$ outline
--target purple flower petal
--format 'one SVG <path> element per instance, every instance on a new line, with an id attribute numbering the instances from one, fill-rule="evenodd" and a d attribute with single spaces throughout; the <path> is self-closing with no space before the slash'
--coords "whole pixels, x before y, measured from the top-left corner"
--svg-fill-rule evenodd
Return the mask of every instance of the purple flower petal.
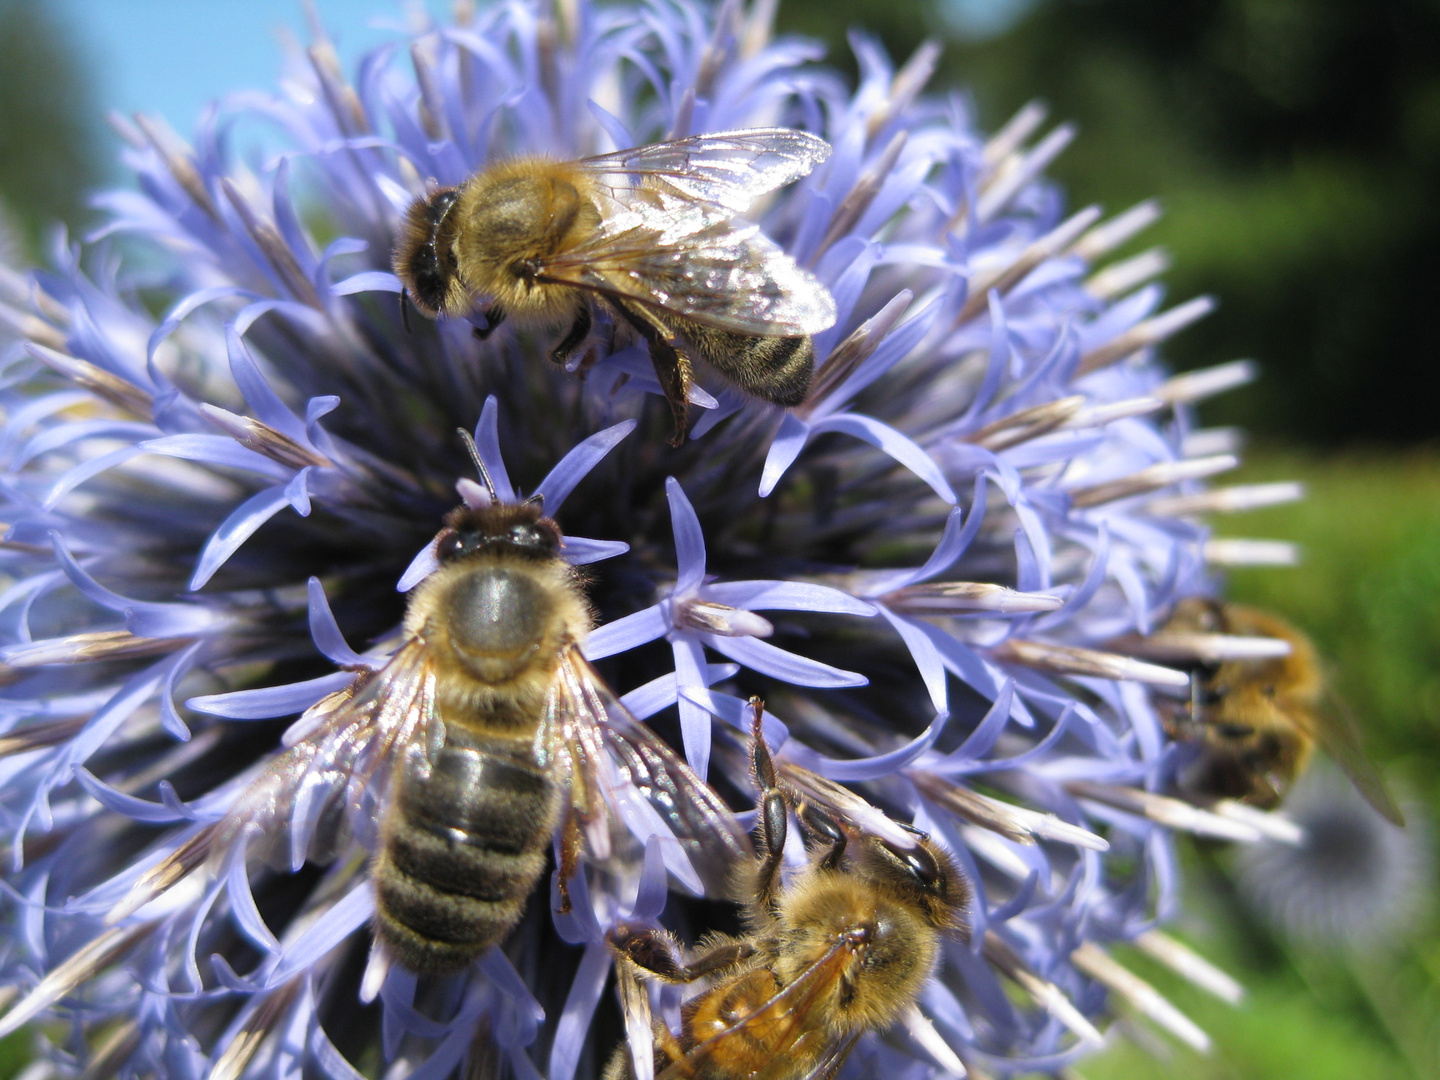
<path id="1" fill-rule="evenodd" d="M 938 465 L 919 444 L 892 427 L 873 418 L 851 413 L 845 413 L 828 417 L 816 423 L 811 429 L 813 434 L 833 431 L 851 435 L 875 446 L 907 468 L 928 485 L 944 501 L 953 505 L 957 498 Z"/>
<path id="2" fill-rule="evenodd" d="M 261 491 L 249 498 L 233 511 L 214 533 L 202 551 L 188 588 L 192 591 L 200 590 L 245 541 L 268 520 L 293 502 L 291 482 Z"/>
<path id="3" fill-rule="evenodd" d="M 907 767 L 930 749 L 948 721 L 948 713 L 941 711 L 922 734 L 901 747 L 884 754 L 854 759 L 840 759 L 819 754 L 794 742 L 789 745 L 786 756 L 797 763 L 833 780 L 859 782 L 882 779 Z"/>
<path id="4" fill-rule="evenodd" d="M 333 296 L 346 296 L 369 292 L 401 293 L 404 287 L 398 278 L 393 273 L 381 271 L 363 271 L 336 282 L 330 286 L 329 291 Z"/>
<path id="5" fill-rule="evenodd" d="M 694 704 L 692 696 L 695 692 L 703 693 L 707 690 L 706 675 L 708 667 L 701 644 L 688 635 L 677 635 L 672 644 L 683 749 L 687 761 L 701 779 L 707 778 L 711 744 L 711 717 L 708 712 Z"/>
<path id="6" fill-rule="evenodd" d="M 433 541 L 423 548 L 413 559 L 396 584 L 396 590 L 403 593 L 408 592 L 440 566 Z"/>
<path id="7" fill-rule="evenodd" d="M 670 630 L 671 626 L 664 607 L 656 605 L 601 626 L 591 631 L 581 648 L 586 658 L 593 661 L 624 652 L 665 636 Z"/>
<path id="8" fill-rule="evenodd" d="M 585 439 L 565 455 L 540 483 L 536 491 L 545 495 L 545 511 L 552 516 L 581 480 L 621 441 L 635 429 L 638 421 L 628 420 L 603 430 Z"/>
<path id="9" fill-rule="evenodd" d="M 277 481 L 286 481 L 294 475 L 294 471 L 267 457 L 239 444 L 230 436 L 197 434 L 181 434 L 143 441 L 138 445 L 144 451 L 181 459 L 202 462 L 224 468 L 233 468 L 263 475 Z"/>
<path id="10" fill-rule="evenodd" d="M 776 436 L 771 442 L 763 469 L 758 494 L 763 498 L 771 494 L 780 480 L 802 451 L 811 434 L 810 424 L 791 413 L 787 413 Z"/>
<path id="11" fill-rule="evenodd" d="M 296 414 L 284 404 L 261 373 L 235 326 L 231 325 L 226 328 L 226 342 L 232 373 L 243 397 L 258 419 L 302 446 L 309 446 L 303 426 Z"/>
<path id="12" fill-rule="evenodd" d="M 882 616 L 901 637 L 915 662 L 928 693 L 937 712 L 944 711 L 948 708 L 945 666 L 930 636 L 916 621 L 897 614 L 882 606 L 879 610 Z"/>
<path id="13" fill-rule="evenodd" d="M 638 719 L 647 719 L 678 701 L 678 675 L 674 672 L 654 679 L 620 697 L 621 703 Z M 704 680 L 707 687 L 734 676 L 741 668 L 736 664 L 706 664 Z"/>
<path id="14" fill-rule="evenodd" d="M 802 657 L 752 637 L 721 637 L 713 635 L 702 635 L 702 640 L 710 647 L 749 668 L 796 685 L 826 688 L 868 685 L 869 680 L 865 676 Z"/>
<path id="15" fill-rule="evenodd" d="M 506 471 L 500 447 L 498 431 L 498 399 L 493 395 L 487 398 L 474 434 L 477 451 L 489 475 L 497 497 L 502 502 L 514 502 L 518 500 Z"/>
<path id="16" fill-rule="evenodd" d="M 566 536 L 562 541 L 560 552 L 562 558 L 572 565 L 588 565 L 625 554 L 630 550 L 629 544 L 618 541 L 597 540 L 571 536 Z"/>
<path id="17" fill-rule="evenodd" d="M 301 713 L 330 694 L 342 689 L 355 680 L 353 672 L 335 672 L 317 678 L 284 685 L 193 697 L 185 701 L 187 707 L 198 712 L 240 720 L 268 719 Z"/>
<path id="18" fill-rule="evenodd" d="M 313 966 L 315 962 L 368 922 L 374 915 L 374 890 L 369 880 L 362 880 L 337 901 L 330 906 L 324 917 L 316 920 L 293 941 L 286 945 L 275 968 L 266 979 L 265 985 L 267 989 L 283 984 L 296 974 Z"/>
<path id="19" fill-rule="evenodd" d="M 666 493 L 670 508 L 677 563 L 677 578 L 674 591 L 678 595 L 683 595 L 697 588 L 704 577 L 706 556 L 703 533 L 692 506 L 678 482 L 672 477 L 666 477 Z"/>
<path id="20" fill-rule="evenodd" d="M 559 1019 L 546 1075 L 552 1080 L 573 1080 L 594 1012 L 609 976 L 611 965 L 611 956 L 608 946 L 603 943 L 592 943 L 586 947 Z"/>
<path id="21" fill-rule="evenodd" d="M 714 582 L 703 587 L 702 594 L 706 600 L 748 610 L 793 610 L 854 615 L 864 617 L 874 616 L 877 608 L 837 589 L 808 583 L 780 581 L 742 581 L 738 582 Z"/>
<path id="22" fill-rule="evenodd" d="M 308 579 L 307 588 L 310 631 L 317 649 L 338 667 L 366 667 L 365 661 L 346 642 L 335 620 L 320 580 L 313 576 Z"/>

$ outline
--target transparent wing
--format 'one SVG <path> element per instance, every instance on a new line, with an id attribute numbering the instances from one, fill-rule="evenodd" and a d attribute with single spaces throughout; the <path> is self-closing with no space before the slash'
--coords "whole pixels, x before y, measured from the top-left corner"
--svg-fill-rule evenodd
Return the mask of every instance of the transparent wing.
<path id="1" fill-rule="evenodd" d="M 654 1020 L 647 988 L 635 965 L 626 957 L 616 956 L 616 985 L 627 1037 L 615 1051 L 616 1055 L 625 1054 L 630 1058 L 631 1072 L 636 1080 L 653 1080 L 654 1042 Z"/>
<path id="2" fill-rule="evenodd" d="M 745 1080 L 773 1080 L 794 1075 L 796 1059 L 816 1058 L 814 1066 L 807 1071 L 803 1080 L 827 1080 L 836 1073 L 857 1042 L 859 1033 L 837 1038 L 830 1035 L 821 999 L 837 993 L 847 968 L 855 961 L 855 946 L 845 938 L 837 939 L 824 955 L 762 1005 L 721 1032 L 693 1048 L 662 1071 L 655 1080 L 687 1080 L 694 1077 L 738 1074 L 733 1058 L 745 1054 Z M 711 1063 L 720 1060 L 719 1068 Z"/>
<path id="3" fill-rule="evenodd" d="M 725 211 L 727 217 L 745 211 L 757 197 L 806 175 L 830 156 L 831 147 L 825 140 L 805 132 L 780 128 L 758 128 L 694 136 L 583 159 L 576 164 L 597 176 L 622 203 L 630 200 L 627 191 L 636 189 L 655 194 L 661 203 L 672 199 L 678 207 L 707 204 Z"/>
<path id="4" fill-rule="evenodd" d="M 346 845 L 357 822 L 372 823 L 375 814 L 367 812 L 385 797 L 392 768 L 408 749 L 430 758 L 443 736 L 443 727 L 434 714 L 434 678 L 424 646 L 414 639 L 400 648 L 381 671 L 361 674 L 348 689 L 318 702 L 295 726 L 305 734 L 272 761 L 246 789 L 217 828 L 222 839 L 251 830 L 267 844 L 258 852 L 273 860 L 287 847 L 291 866 L 307 858 L 325 862 Z"/>
<path id="5" fill-rule="evenodd" d="M 779 759 L 775 762 L 780 774 L 802 801 L 818 807 L 838 824 L 856 829 L 860 833 L 876 837 L 897 848 L 907 850 L 917 845 L 917 833 L 901 824 L 849 788 L 787 760 Z"/>
<path id="6" fill-rule="evenodd" d="M 1357 790 L 1373 808 L 1393 824 L 1404 827 L 1404 816 L 1392 798 L 1380 773 L 1365 753 L 1360 730 L 1352 715 L 1333 694 L 1326 694 L 1325 707 L 1304 713 L 1310 733 L 1325 752 L 1340 766 Z"/>
<path id="7" fill-rule="evenodd" d="M 727 896 L 728 876 L 737 860 L 754 858 L 748 837 L 727 805 L 682 759 L 627 710 L 575 647 L 562 656 L 547 710 L 547 742 L 569 759 L 570 784 L 603 800 L 643 843 L 651 835 L 671 835 L 677 840 L 708 894 Z M 599 810 L 595 797 L 586 802 Z"/>
<path id="8" fill-rule="evenodd" d="M 751 225 L 733 225 L 731 221 L 759 196 L 806 174 L 830 155 L 830 145 L 816 136 L 788 129 L 756 129 L 697 136 L 584 159 L 577 164 L 594 175 L 608 204 L 602 207 L 602 224 L 584 244 L 541 260 L 536 269 L 539 280 L 585 289 L 680 315 L 715 328 L 748 335 L 795 336 L 817 334 L 835 323 L 835 304 L 827 288 Z"/>
<path id="9" fill-rule="evenodd" d="M 713 223 L 698 231 L 683 235 L 670 235 L 666 221 L 657 217 L 639 222 L 623 232 L 598 234 L 586 244 L 541 260 L 536 277 L 665 310 L 718 329 L 749 335 L 795 336 L 816 334 L 834 324 L 837 310 L 827 287 L 752 226 L 733 227 L 728 221 Z"/>

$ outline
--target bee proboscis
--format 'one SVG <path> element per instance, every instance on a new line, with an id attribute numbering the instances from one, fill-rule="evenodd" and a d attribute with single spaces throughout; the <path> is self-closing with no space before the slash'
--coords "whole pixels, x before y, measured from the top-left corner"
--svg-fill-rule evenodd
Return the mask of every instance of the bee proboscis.
<path id="1" fill-rule="evenodd" d="M 807 174 L 831 153 L 827 142 L 809 133 L 773 127 L 707 134 L 564 162 L 529 155 L 492 163 L 455 188 L 437 188 L 411 204 L 393 255 L 393 268 L 414 305 L 430 317 L 468 315 L 488 298 L 486 335 L 507 318 L 520 325 L 569 328 L 549 355 L 562 364 L 588 339 L 597 304 L 644 339 L 674 420 L 673 446 L 684 441 L 693 360 L 702 359 L 745 393 L 779 405 L 798 406 L 809 388 L 815 358 L 811 336 L 833 325 L 837 309 L 826 287 L 753 226 L 733 220 L 761 195 Z"/>
<path id="2" fill-rule="evenodd" d="M 462 505 L 449 514 L 432 547 L 438 566 L 411 593 L 399 647 L 379 671 L 361 673 L 349 687 L 313 706 L 295 727 L 304 734 L 269 764 L 222 820 L 191 842 L 219 852 L 248 832 L 321 862 L 339 852 L 360 827 L 373 825 L 371 872 L 375 895 L 375 930 L 385 955 L 416 973 L 446 973 L 465 967 L 513 928 L 547 862 L 547 848 L 559 829 L 562 908 L 585 841 L 598 856 L 607 845 L 619 786 L 638 790 L 682 845 L 696 874 L 719 890 L 730 863 L 749 854 L 749 842 L 724 803 L 671 749 L 628 712 L 584 659 L 579 649 L 592 623 L 580 575 L 560 557 L 561 532 L 536 500 L 502 504 L 491 489 L 487 505 Z M 174 866 L 195 865 L 184 848 L 170 857 Z"/>
<path id="3" fill-rule="evenodd" d="M 1188 790 L 1210 798 L 1233 798 L 1267 809 L 1277 805 L 1307 765 L 1317 744 L 1343 769 L 1357 789 L 1378 812 L 1397 825 L 1404 821 L 1378 772 L 1364 753 L 1357 728 L 1333 703 L 1328 703 L 1322 667 L 1313 644 L 1301 631 L 1274 614 L 1255 608 L 1192 596 L 1179 602 L 1161 633 L 1212 633 L 1280 639 L 1290 645 L 1288 656 L 1259 659 L 1232 659 L 1196 668 L 1190 701 L 1166 709 L 1166 724 L 1172 736 L 1201 746 L 1200 758 L 1182 774 L 1181 782 Z"/>
<path id="4" fill-rule="evenodd" d="M 678 984 L 710 978 L 705 989 L 684 1004 L 678 1033 L 657 1020 L 653 1026 L 656 1080 L 828 1080 L 836 1074 L 863 1033 L 886 1030 L 912 1010 L 937 961 L 943 936 L 968 937 L 964 911 L 970 893 L 968 882 L 948 854 L 923 833 L 895 824 L 913 843 L 909 848 L 857 827 L 840 804 L 816 799 L 828 784 L 793 786 L 786 779 L 802 770 L 777 768 L 763 739 L 758 702 L 755 706 L 753 767 L 761 792 L 758 807 L 758 852 L 739 882 L 749 932 L 733 939 L 713 934 L 688 964 L 675 938 L 654 928 L 621 926 L 610 935 L 611 948 L 621 957 L 621 995 L 630 1025 L 649 1023 L 648 997 L 636 974 Z M 786 880 L 782 874 L 783 847 L 792 813 L 806 841 L 810 861 Z M 606 1080 L 623 1080 L 635 1074 L 630 1056 L 622 1045 L 609 1066 Z"/>

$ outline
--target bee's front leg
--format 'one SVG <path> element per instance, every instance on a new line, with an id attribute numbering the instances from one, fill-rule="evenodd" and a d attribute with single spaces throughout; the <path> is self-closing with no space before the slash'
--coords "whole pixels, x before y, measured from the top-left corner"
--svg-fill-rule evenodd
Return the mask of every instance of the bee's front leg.
<path id="1" fill-rule="evenodd" d="M 755 947 L 743 941 L 724 941 L 690 963 L 684 961 L 679 944 L 669 932 L 647 927 L 638 927 L 622 924 L 606 934 L 609 947 L 640 969 L 667 982 L 687 983 L 732 966 L 754 955 Z"/>
<path id="2" fill-rule="evenodd" d="M 592 312 L 589 304 L 583 302 L 578 305 L 575 318 L 567 334 L 551 351 L 550 358 L 556 364 L 563 365 L 567 362 L 573 352 L 583 343 L 590 333 L 593 322 Z"/>
<path id="3" fill-rule="evenodd" d="M 503 323 L 506 317 L 505 311 L 497 304 L 492 304 L 485 313 L 486 314 L 487 324 L 483 329 L 477 326 L 472 328 L 473 336 L 478 340 L 484 341 Z"/>

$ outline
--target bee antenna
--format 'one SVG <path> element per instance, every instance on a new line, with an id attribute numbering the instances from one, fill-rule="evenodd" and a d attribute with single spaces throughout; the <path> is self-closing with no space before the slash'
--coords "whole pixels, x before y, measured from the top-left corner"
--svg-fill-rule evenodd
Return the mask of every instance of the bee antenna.
<path id="1" fill-rule="evenodd" d="M 498 503 L 499 499 L 492 479 L 479 453 L 473 437 L 466 428 L 458 428 L 457 430 L 464 443 L 482 482 L 493 502 Z"/>
<path id="2" fill-rule="evenodd" d="M 408 289 L 402 289 L 399 299 L 399 306 L 403 328 L 408 335 L 412 332 L 409 316 L 409 296 Z"/>

